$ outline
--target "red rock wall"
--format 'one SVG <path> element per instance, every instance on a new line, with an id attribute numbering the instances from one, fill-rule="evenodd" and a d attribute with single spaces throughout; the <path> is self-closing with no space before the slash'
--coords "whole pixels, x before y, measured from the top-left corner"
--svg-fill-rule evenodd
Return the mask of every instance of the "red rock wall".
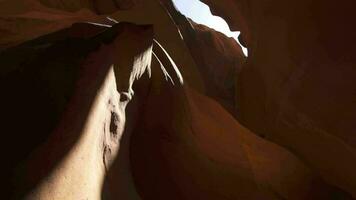
<path id="1" fill-rule="evenodd" d="M 243 42 L 249 49 L 249 57 L 245 59 L 240 48 L 234 40 L 208 28 L 191 22 L 177 12 L 169 0 L 125 1 L 35 1 L 5 0 L 0 2 L 0 80 L 4 96 L 1 100 L 2 120 L 5 133 L 1 147 L 5 164 L 1 166 L 2 182 L 6 184 L 4 197 L 8 199 L 26 196 L 33 199 L 164 199 L 205 199 L 209 200 L 236 199 L 353 199 L 356 190 L 354 122 L 356 118 L 354 95 L 356 73 L 353 68 L 355 48 L 353 42 L 356 35 L 353 29 L 353 2 L 345 0 L 336 3 L 329 1 L 267 1 L 243 0 L 203 1 L 210 5 L 214 13 L 225 18 L 234 30 L 241 30 Z M 123 23 L 110 27 L 117 22 L 105 18 L 101 13 L 114 13 L 110 16 L 120 22 L 125 21 L 154 26 L 139 26 Z M 101 23 L 105 25 L 78 23 L 82 21 Z M 146 71 L 150 74 L 137 80 Z M 153 36 L 160 44 L 153 42 Z"/>
<path id="2" fill-rule="evenodd" d="M 125 108 L 133 94 L 132 87 L 133 81 L 141 77 L 143 73 L 149 70 L 153 39 L 153 31 L 152 26 L 139 26 L 128 23 L 121 23 L 109 28 L 90 24 L 75 24 L 71 27 L 6 50 L 0 54 L 0 59 L 3 64 L 1 71 L 1 89 L 6 95 L 1 99 L 2 121 L 2 127 L 6 134 L 1 142 L 2 158 L 7 161 L 1 166 L 2 183 L 6 184 L 1 195 L 5 199 L 83 199 L 101 199 L 104 181 L 111 185 L 109 170 L 121 149 L 121 138 L 124 133 L 125 121 Z M 125 179 L 127 188 L 130 188 L 130 178 L 120 176 L 116 179 Z M 122 171 L 129 167 L 128 160 L 123 159 Z"/>
<path id="3" fill-rule="evenodd" d="M 143 199 L 252 199 L 332 199 L 334 195 L 348 200 L 341 191 L 326 184 L 301 161 L 284 149 L 255 135 L 243 127 L 222 107 L 215 101 L 208 97 L 200 94 L 188 87 L 176 87 L 164 86 L 159 91 L 146 94 L 141 106 L 140 114 L 132 134 L 130 150 L 133 176 L 139 193 Z"/>
<path id="4" fill-rule="evenodd" d="M 234 116 L 238 117 L 239 108 L 238 107 L 238 97 L 236 93 L 238 87 L 237 83 L 240 71 L 246 59 L 241 48 L 235 40 L 227 37 L 221 33 L 207 27 L 203 25 L 197 24 L 188 19 L 179 21 L 178 25 L 185 41 L 187 44 L 191 53 L 197 64 L 198 69 L 202 75 L 206 89 L 206 95 L 218 101 L 227 110 Z"/>
<path id="5" fill-rule="evenodd" d="M 233 26 L 236 30 L 240 30 L 248 37 L 249 58 L 241 73 L 239 94 L 241 99 L 241 122 L 252 130 L 289 149 L 305 161 L 328 182 L 342 188 L 355 196 L 356 187 L 355 160 L 355 129 L 354 122 L 356 117 L 354 97 L 356 72 L 353 67 L 355 62 L 354 55 L 356 51 L 354 44 L 356 33 L 352 26 L 355 16 L 352 9 L 355 5 L 354 1 L 344 0 L 336 3 L 331 1 L 281 1 L 277 0 L 265 2 L 250 0 L 242 1 L 206 1 L 218 15 L 226 17 L 232 25 L 239 23 L 240 13 L 246 20 L 248 30 L 238 26 Z"/>

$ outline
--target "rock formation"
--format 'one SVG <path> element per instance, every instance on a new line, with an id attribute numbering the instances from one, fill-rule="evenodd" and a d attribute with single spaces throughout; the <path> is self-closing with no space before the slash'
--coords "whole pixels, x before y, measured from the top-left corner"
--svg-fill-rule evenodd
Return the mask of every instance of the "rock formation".
<path id="1" fill-rule="evenodd" d="M 19 147 L 2 157 L 7 161 L 1 174 L 13 181 L 7 184 L 17 192 L 11 194 L 14 199 L 26 196 L 30 199 L 98 199 L 101 195 L 101 189 L 105 172 L 109 168 L 119 149 L 119 142 L 124 129 L 125 121 L 125 108 L 132 95 L 132 85 L 134 80 L 140 77 L 150 67 L 153 38 L 153 31 L 152 26 L 138 26 L 126 23 L 121 23 L 111 28 L 88 24 L 75 24 L 71 27 L 6 50 L 1 55 L 2 62 L 7 64 L 2 68 L 1 79 L 1 88 L 5 95 L 1 100 L 4 128 L 9 132 L 1 146 L 4 153 L 8 143 L 15 144 Z"/>
<path id="2" fill-rule="evenodd" d="M 178 20 L 178 26 L 183 36 L 184 40 L 187 44 L 201 74 L 206 90 L 206 95 L 216 100 L 227 109 L 226 110 L 236 117 L 238 117 L 238 97 L 236 94 L 238 87 L 237 83 L 240 71 L 246 59 L 241 48 L 233 38 L 229 38 L 219 32 L 213 30 L 203 25 L 197 24 L 190 20 L 185 18 L 183 18 Z"/>
<path id="3" fill-rule="evenodd" d="M 354 56 L 356 49 L 353 44 L 356 38 L 356 33 L 352 26 L 355 16 L 351 8 L 356 5 L 354 1 L 345 0 L 337 3 L 330 1 L 281 1 L 277 0 L 266 2 L 229 0 L 231 1 L 214 1 L 206 0 L 215 13 L 228 19 L 231 24 L 241 24 L 241 26 L 231 26 L 236 30 L 241 30 L 245 36 L 250 55 L 241 72 L 239 82 L 241 90 L 239 90 L 241 114 L 241 122 L 256 133 L 265 136 L 270 140 L 287 148 L 303 160 L 316 171 L 328 182 L 343 189 L 356 196 L 356 175 L 354 169 L 356 167 L 355 140 L 354 132 L 356 131 L 354 124 L 356 117 L 354 96 L 356 72 L 352 66 L 355 62 Z"/>
<path id="4" fill-rule="evenodd" d="M 183 200 L 204 199 L 208 200 L 285 199 L 297 200 L 356 199 L 356 163 L 354 125 L 356 114 L 354 96 L 356 72 L 353 68 L 355 48 L 352 44 L 356 37 L 352 26 L 354 18 L 352 1 L 346 0 L 337 3 L 329 1 L 287 1 L 223 0 L 219 1 L 205 0 L 215 14 L 224 17 L 232 29 L 241 31 L 241 41 L 249 50 L 249 58 L 245 57 L 235 40 L 209 28 L 195 23 L 178 12 L 170 0 L 28 0 L 2 0 L 0 4 L 0 78 L 2 95 L 0 101 L 3 138 L 0 147 L 3 163 L 0 169 L 4 199 L 64 199 Z"/>

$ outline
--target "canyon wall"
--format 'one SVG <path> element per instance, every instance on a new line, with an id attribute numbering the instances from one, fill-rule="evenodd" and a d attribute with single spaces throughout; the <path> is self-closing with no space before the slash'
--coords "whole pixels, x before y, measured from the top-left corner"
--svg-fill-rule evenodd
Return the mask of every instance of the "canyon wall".
<path id="1" fill-rule="evenodd" d="M 8 199 L 16 199 L 20 198 L 35 199 L 101 199 L 103 183 L 108 170 L 117 156 L 120 146 L 120 142 L 125 126 L 125 107 L 133 95 L 132 86 L 134 81 L 150 70 L 153 41 L 153 26 L 139 26 L 128 23 L 121 23 L 109 28 L 85 23 L 73 24 L 70 28 L 38 38 L 2 52 L 0 60 L 7 65 L 2 67 L 1 76 L 1 89 L 5 95 L 1 100 L 3 127 L 6 131 L 1 145 L 2 157 L 6 162 L 1 166 L 4 188 L 2 195 Z"/>
<path id="2" fill-rule="evenodd" d="M 354 2 L 345 0 L 337 3 L 329 1 L 303 1 L 204 0 L 215 14 L 225 18 L 233 30 L 241 32 L 240 42 L 249 48 L 249 57 L 245 57 L 236 41 L 214 30 L 194 22 L 180 14 L 170 0 L 114 0 L 96 1 L 2 0 L 0 4 L 0 76 L 2 96 L 0 100 L 3 138 L 0 151 L 4 162 L 1 166 L 2 198 L 7 199 L 93 199 L 162 200 L 205 199 L 209 200 L 282 199 L 352 199 L 356 197 L 355 150 L 354 123 L 356 119 L 354 95 L 356 74 L 353 68 L 355 48 L 352 43 L 356 35 L 352 27 Z"/>
<path id="3" fill-rule="evenodd" d="M 356 117 L 354 96 L 356 72 L 353 66 L 355 62 L 354 55 L 356 51 L 354 44 L 356 33 L 352 26 L 355 16 L 351 8 L 355 5 L 354 1 L 343 0 L 337 3 L 330 1 L 264 1 L 213 1 L 205 0 L 216 14 L 226 18 L 233 24 L 239 24 L 241 20 L 248 26 L 244 27 L 232 26 L 235 30 L 241 30 L 247 39 L 246 43 L 249 49 L 249 57 L 241 72 L 239 82 L 241 90 L 239 90 L 241 114 L 241 121 L 244 125 L 258 134 L 266 137 L 270 140 L 287 148 L 307 163 L 327 181 L 355 195 L 356 188 L 355 159 L 355 128 L 354 124 Z"/>

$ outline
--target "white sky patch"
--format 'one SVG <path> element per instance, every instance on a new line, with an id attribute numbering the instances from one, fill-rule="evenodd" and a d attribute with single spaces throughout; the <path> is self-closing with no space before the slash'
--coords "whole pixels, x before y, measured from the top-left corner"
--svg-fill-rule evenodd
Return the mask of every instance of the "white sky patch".
<path id="1" fill-rule="evenodd" d="M 190 18 L 195 22 L 201 24 L 203 24 L 220 32 L 224 34 L 229 37 L 233 37 L 239 44 L 242 48 L 243 52 L 247 57 L 248 52 L 247 48 L 243 47 L 238 40 L 238 35 L 239 37 L 240 32 L 231 32 L 228 25 L 225 20 L 220 17 L 216 16 L 213 16 L 208 6 L 198 0 L 173 0 L 174 3 L 177 8 L 181 13 Z"/>

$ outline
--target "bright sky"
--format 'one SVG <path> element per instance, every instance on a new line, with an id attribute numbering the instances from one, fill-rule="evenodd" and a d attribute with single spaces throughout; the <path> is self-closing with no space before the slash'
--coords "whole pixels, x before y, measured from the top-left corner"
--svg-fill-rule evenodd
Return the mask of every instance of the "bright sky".
<path id="1" fill-rule="evenodd" d="M 173 0 L 174 3 L 177 8 L 181 13 L 190 18 L 194 21 L 200 24 L 203 24 L 220 32 L 221 32 L 230 37 L 233 37 L 240 44 L 237 38 L 239 36 L 240 32 L 231 32 L 225 20 L 224 20 L 220 17 L 214 16 L 212 15 L 209 7 L 203 3 L 198 0 Z M 246 57 L 248 53 L 247 49 L 242 46 L 243 51 Z"/>

